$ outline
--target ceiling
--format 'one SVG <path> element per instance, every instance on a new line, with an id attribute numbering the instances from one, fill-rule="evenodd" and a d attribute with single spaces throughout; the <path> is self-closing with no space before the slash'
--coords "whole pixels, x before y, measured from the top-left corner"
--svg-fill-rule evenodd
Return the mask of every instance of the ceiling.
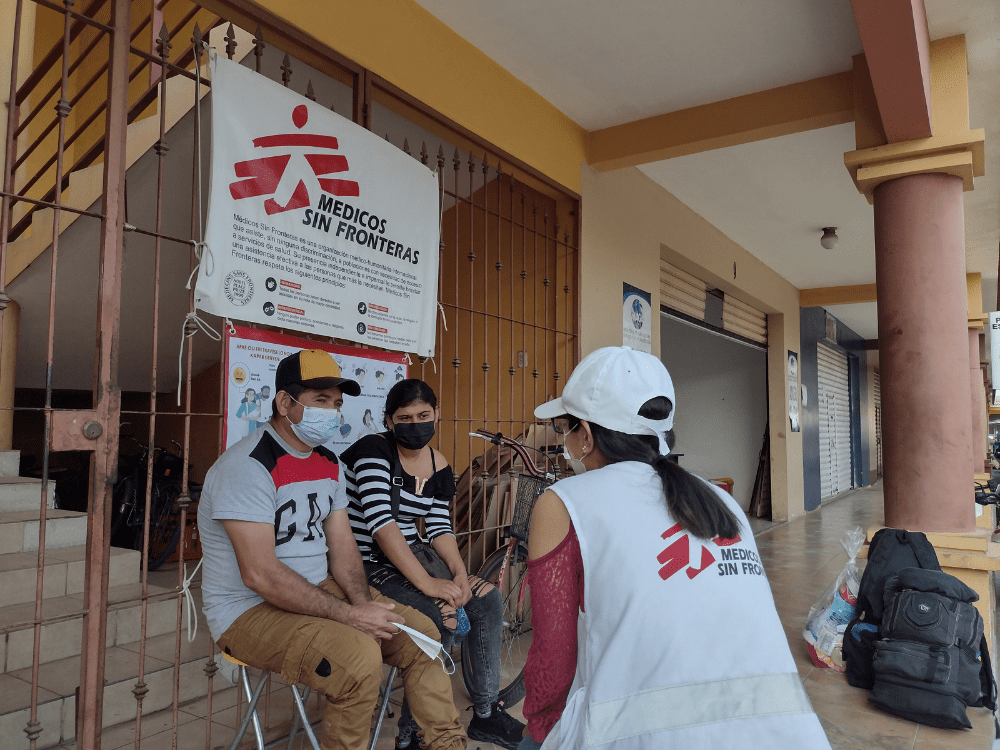
<path id="1" fill-rule="evenodd" d="M 462 0 L 416 0 L 423 7 L 589 131 L 851 69 L 851 57 L 863 50 L 848 0 L 769 0 L 759 4 L 740 0 L 702 0 L 696 3 L 654 0 L 608 3 L 601 0 L 507 0 L 499 4 Z M 853 123 L 647 164 L 642 171 L 798 288 L 871 283 L 875 281 L 872 209 L 856 189 L 843 164 L 843 154 L 854 149 Z M 997 287 L 997 254 L 1000 228 L 1000 5 L 996 0 L 925 0 L 931 40 L 965 33 L 968 49 L 971 128 L 986 128 L 986 176 L 976 180 L 976 190 L 965 195 L 968 270 L 984 275 L 984 299 L 995 302 Z M 864 338 L 878 338 L 875 305 L 832 306 L 830 311 Z M 832 252 L 818 245 L 822 226 L 837 226 L 841 244 Z"/>

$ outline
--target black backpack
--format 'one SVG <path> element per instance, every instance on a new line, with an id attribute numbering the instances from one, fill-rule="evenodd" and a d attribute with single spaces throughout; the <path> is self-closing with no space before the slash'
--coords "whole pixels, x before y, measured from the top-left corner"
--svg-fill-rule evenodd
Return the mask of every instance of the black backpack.
<path id="1" fill-rule="evenodd" d="M 923 533 L 886 528 L 878 531 L 871 540 L 868 553 L 868 560 L 860 581 L 854 618 L 849 622 L 844 635 L 842 651 L 846 663 L 845 670 L 848 683 L 855 687 L 871 689 L 874 681 L 872 665 L 884 608 L 883 594 L 887 580 L 904 568 L 914 567 L 939 571 L 940 567 L 933 547 Z"/>
<path id="2" fill-rule="evenodd" d="M 937 727 L 958 729 L 972 727 L 966 713 L 966 706 L 987 706 L 994 709 L 994 685 L 984 633 L 983 619 L 973 603 L 979 599 L 978 594 L 955 577 L 940 571 L 912 567 L 903 569 L 887 580 L 883 597 L 884 609 L 872 667 L 875 680 L 868 700 L 883 710 L 909 720 Z"/>

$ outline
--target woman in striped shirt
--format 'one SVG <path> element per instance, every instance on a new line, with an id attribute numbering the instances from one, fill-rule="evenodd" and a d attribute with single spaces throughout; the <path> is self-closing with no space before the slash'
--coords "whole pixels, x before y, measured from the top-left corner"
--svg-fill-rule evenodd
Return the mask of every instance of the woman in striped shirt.
<path id="1" fill-rule="evenodd" d="M 385 414 L 386 432 L 361 438 L 341 455 L 350 503 L 348 511 L 354 535 L 362 555 L 369 584 L 388 597 L 422 612 L 437 623 L 445 649 L 450 647 L 458 630 L 460 607 L 467 616 L 470 627 L 466 647 L 472 650 L 474 716 L 468 730 L 469 738 L 513 749 L 520 743 L 524 725 L 506 713 L 499 701 L 499 664 L 502 623 L 502 599 L 494 586 L 467 572 L 451 526 L 450 506 L 455 493 L 454 475 L 444 455 L 429 445 L 440 415 L 434 391 L 420 379 L 406 379 L 396 383 L 387 395 Z M 414 554 L 413 545 L 423 544 L 415 524 L 421 517 L 439 577 L 432 576 Z M 409 747 L 414 725 L 404 700 L 397 748 Z M 401 476 L 397 512 L 392 509 L 392 479 L 397 457 Z M 421 548 L 422 558 L 429 556 Z"/>

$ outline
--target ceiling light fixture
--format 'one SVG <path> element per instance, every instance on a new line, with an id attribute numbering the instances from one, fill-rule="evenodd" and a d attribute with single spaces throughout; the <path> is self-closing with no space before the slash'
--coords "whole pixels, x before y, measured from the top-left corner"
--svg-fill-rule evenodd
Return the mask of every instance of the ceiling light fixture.
<path id="1" fill-rule="evenodd" d="M 823 227 L 823 234 L 820 241 L 821 246 L 825 249 L 830 250 L 834 249 L 837 245 L 839 241 L 839 238 L 836 233 L 836 227 Z"/>

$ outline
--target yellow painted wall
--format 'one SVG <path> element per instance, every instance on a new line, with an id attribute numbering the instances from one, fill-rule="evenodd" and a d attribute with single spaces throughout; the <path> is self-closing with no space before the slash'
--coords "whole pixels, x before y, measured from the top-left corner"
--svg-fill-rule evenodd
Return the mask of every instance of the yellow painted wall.
<path id="1" fill-rule="evenodd" d="M 572 191 L 580 192 L 579 166 L 585 159 L 586 132 L 525 84 L 518 80 L 412 0 L 381 0 L 377 2 L 356 2 L 348 0 L 258 0 L 258 4 L 359 64 L 374 72 L 434 109 L 545 174 Z"/>
<path id="2" fill-rule="evenodd" d="M 799 291 L 634 167 L 601 174 L 586 165 L 581 172 L 582 210 L 581 285 L 581 355 L 599 347 L 622 344 L 621 314 L 622 282 L 628 282 L 652 293 L 653 310 L 659 310 L 659 263 L 662 251 L 672 262 L 692 272 L 729 294 L 767 311 L 771 346 L 768 351 L 772 466 L 773 519 L 783 520 L 804 514 L 801 433 L 789 433 L 784 377 L 786 350 L 799 351 Z M 659 355 L 659 315 L 654 316 L 652 353 Z"/>

